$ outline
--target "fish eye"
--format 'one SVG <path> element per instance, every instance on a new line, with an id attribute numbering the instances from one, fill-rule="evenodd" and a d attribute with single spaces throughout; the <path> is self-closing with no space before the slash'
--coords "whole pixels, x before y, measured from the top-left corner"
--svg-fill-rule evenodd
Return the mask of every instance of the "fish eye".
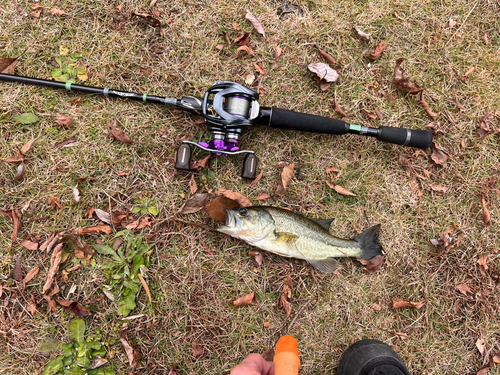
<path id="1" fill-rule="evenodd" d="M 240 208 L 239 211 L 238 211 L 241 216 L 246 216 L 248 214 L 248 210 L 245 208 Z"/>

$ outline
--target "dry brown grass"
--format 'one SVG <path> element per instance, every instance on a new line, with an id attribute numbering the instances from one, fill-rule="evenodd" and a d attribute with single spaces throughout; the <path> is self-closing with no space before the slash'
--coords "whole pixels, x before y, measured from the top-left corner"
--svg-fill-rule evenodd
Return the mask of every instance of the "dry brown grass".
<path id="1" fill-rule="evenodd" d="M 83 214 L 90 205 L 103 209 L 113 200 L 120 209 L 133 205 L 132 198 L 146 191 L 157 200 L 161 211 L 156 225 L 141 232 L 156 242 L 148 278 L 154 301 L 151 307 L 143 290 L 133 315 L 145 314 L 129 321 L 129 340 L 144 355 L 136 373 L 167 374 L 173 364 L 181 374 L 227 372 L 250 351 L 262 352 L 272 346 L 287 323 L 276 303 L 288 274 L 294 282 L 292 319 L 301 306 L 312 300 L 288 331 L 298 339 L 304 374 L 334 373 L 342 352 L 353 339 L 377 338 L 395 347 L 415 374 L 474 374 L 484 363 L 474 343 L 483 337 L 493 352 L 499 352 L 499 285 L 498 185 L 490 187 L 482 183 L 500 173 L 499 134 L 479 139 L 476 128 L 487 109 L 493 114 L 489 125 L 499 129 L 500 73 L 498 1 L 479 1 L 297 1 L 305 13 L 279 18 L 275 11 L 280 1 L 234 2 L 156 1 L 165 34 L 130 20 L 119 26 L 117 2 L 64 0 L 46 3 L 40 19 L 27 16 L 31 2 L 18 0 L 0 5 L 0 44 L 3 57 L 20 56 L 17 74 L 49 79 L 52 67 L 49 60 L 58 54 L 60 44 L 82 54 L 89 71 L 89 85 L 114 87 L 137 92 L 145 87 L 147 92 L 163 96 L 201 95 L 217 79 L 243 82 L 259 62 L 268 71 L 255 85 L 262 90 L 261 104 L 309 113 L 335 117 L 331 101 L 334 91 L 352 123 L 371 126 L 386 125 L 422 129 L 431 121 L 414 97 L 398 93 L 395 107 L 388 104 L 381 91 L 395 92 L 392 76 L 395 59 L 404 57 L 403 67 L 411 79 L 426 87 L 425 96 L 432 108 L 441 114 L 436 122 L 445 133 L 435 139 L 450 157 L 444 167 L 433 163 L 430 151 L 421 152 L 353 136 L 336 137 L 260 128 L 250 130 L 243 147 L 257 151 L 265 177 L 253 187 L 238 179 L 241 158 L 210 160 L 208 167 L 195 174 L 200 191 L 231 189 L 252 199 L 262 192 L 274 193 L 280 170 L 274 166 L 283 160 L 300 166 L 302 178 L 294 178 L 285 198 L 273 196 L 268 203 L 290 208 L 312 217 L 334 217 L 332 233 L 347 239 L 373 223 L 382 223 L 382 242 L 390 260 L 378 274 L 365 275 L 356 261 L 341 260 L 340 277 L 318 275 L 316 286 L 306 265 L 267 254 L 260 268 L 247 253 L 250 247 L 234 239 L 169 222 L 189 194 L 189 175 L 174 172 L 173 155 L 181 138 L 194 138 L 202 129 L 196 118 L 158 106 L 5 83 L 0 83 L 0 160 L 12 155 L 31 138 L 36 138 L 23 181 L 10 183 L 15 170 L 12 164 L 0 163 L 0 209 L 23 211 L 21 238 L 38 235 L 44 240 L 51 232 L 93 224 Z M 11 241 L 12 226 L 8 218 L 0 215 L 0 286 L 0 374 L 40 373 L 49 358 L 37 349 L 44 337 L 65 341 L 71 314 L 65 311 L 47 312 L 41 293 L 49 261 L 44 254 L 32 252 Z M 105 341 L 117 373 L 125 373 L 129 366 L 116 332 L 124 322 L 116 313 L 116 305 L 106 299 L 88 306 L 94 315 L 86 319 L 90 334 Z M 99 266 L 104 257 L 96 256 L 96 264 L 60 283 L 63 298 L 74 284 L 77 291 L 70 297 L 85 305 L 98 295 L 105 280 Z M 331 53 L 342 65 L 341 82 L 323 93 L 318 90 L 306 65 L 319 60 L 314 43 Z M 250 41 L 255 57 L 237 57 L 235 47 L 228 49 L 223 31 L 233 40 L 253 28 L 244 18 L 246 7 L 262 21 L 268 37 L 265 41 L 253 31 Z M 40 274 L 24 288 L 11 278 L 15 257 L 22 253 L 23 272 L 40 265 Z M 459 245 L 446 251 L 429 243 L 455 224 L 463 237 Z M 340 197 L 325 184 L 327 168 L 334 166 L 340 170 L 335 182 L 359 195 L 355 198 Z M 131 146 L 112 141 L 105 128 L 115 116 L 135 144 Z M 370 68 L 364 56 L 378 40 L 386 40 L 389 48 Z M 231 300 L 255 290 L 260 306 L 233 307 Z M 392 298 L 426 302 L 422 309 L 391 310 Z M 150 12 L 149 1 L 124 1 L 122 12 Z M 11 116 L 26 112 L 35 112 L 41 121 L 31 125 L 14 124 Z M 485 229 L 478 192 L 486 196 L 491 217 L 491 230 Z M 71 193 L 76 177 L 93 176 L 80 186 L 81 202 L 75 203 Z M 56 128 L 55 113 L 69 116 L 76 122 L 70 129 Z M 353 31 L 353 24 L 374 35 L 374 43 L 361 41 Z M 366 118 L 360 108 L 377 109 L 386 117 L 382 121 Z M 33 317 L 24 308 L 33 292 L 40 310 Z M 476 260 L 488 253 L 490 269 L 482 276 Z M 70 136 L 79 139 L 74 147 L 53 147 Z M 193 357 L 192 346 L 195 341 L 205 347 L 203 356 Z M 54 195 L 65 208 L 53 210 L 47 202 Z M 454 287 L 466 283 L 473 291 L 463 296 Z M 445 194 L 432 191 L 430 183 L 449 187 Z M 205 214 L 196 214 L 186 219 L 211 223 Z M 50 7 L 65 10 L 65 18 L 51 15 Z M 459 80 L 471 65 L 477 70 L 464 81 Z M 276 61 L 275 53 L 278 44 L 284 52 Z M 446 99 L 459 101 L 462 110 Z M 450 29 L 450 17 L 458 22 Z M 72 265 L 70 256 L 63 268 Z M 418 175 L 416 187 L 410 181 Z M 86 237 L 93 244 L 98 237 Z"/>

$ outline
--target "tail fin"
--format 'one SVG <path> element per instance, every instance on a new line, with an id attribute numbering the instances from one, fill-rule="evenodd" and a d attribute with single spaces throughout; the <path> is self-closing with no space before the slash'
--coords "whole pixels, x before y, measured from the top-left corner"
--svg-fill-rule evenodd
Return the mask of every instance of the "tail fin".
<path id="1" fill-rule="evenodd" d="M 385 254 L 379 242 L 379 235 L 381 226 L 382 225 L 378 224 L 368 229 L 354 238 L 361 246 L 361 255 L 358 257 L 361 259 L 371 259 L 378 255 L 385 255 Z"/>

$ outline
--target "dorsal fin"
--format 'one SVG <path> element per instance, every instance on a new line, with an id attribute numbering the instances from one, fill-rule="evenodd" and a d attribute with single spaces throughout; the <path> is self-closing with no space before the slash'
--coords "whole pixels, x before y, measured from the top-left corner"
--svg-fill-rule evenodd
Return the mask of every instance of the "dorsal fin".
<path id="1" fill-rule="evenodd" d="M 310 220 L 314 222 L 320 226 L 327 231 L 329 231 L 330 226 L 334 219 L 315 219 L 307 218 Z"/>

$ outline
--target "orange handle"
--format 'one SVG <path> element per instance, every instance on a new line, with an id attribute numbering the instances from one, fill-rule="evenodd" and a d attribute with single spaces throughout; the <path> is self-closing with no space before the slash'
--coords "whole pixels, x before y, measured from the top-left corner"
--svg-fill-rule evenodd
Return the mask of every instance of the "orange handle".
<path id="1" fill-rule="evenodd" d="M 275 375 L 298 375 L 299 371 L 300 364 L 300 360 L 298 350 L 298 344 L 296 340 L 293 336 L 287 335 L 280 338 L 277 344 L 273 361 L 275 365 Z"/>

